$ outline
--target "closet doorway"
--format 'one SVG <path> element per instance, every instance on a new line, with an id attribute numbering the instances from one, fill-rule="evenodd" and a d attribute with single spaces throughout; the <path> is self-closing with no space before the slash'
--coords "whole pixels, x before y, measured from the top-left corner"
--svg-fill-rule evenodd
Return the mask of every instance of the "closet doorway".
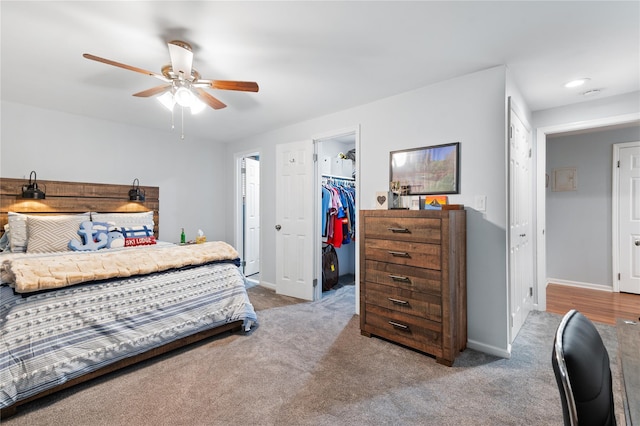
<path id="1" fill-rule="evenodd" d="M 250 153 L 242 156 L 239 160 L 238 168 L 239 174 L 239 186 L 240 193 L 238 197 L 240 205 L 238 210 L 241 216 L 239 221 L 240 225 L 239 230 L 240 238 L 235 239 L 240 242 L 238 249 L 242 259 L 242 270 L 248 281 L 254 284 L 259 284 L 260 280 L 260 158 L 259 153 Z"/>
<path id="2" fill-rule="evenodd" d="M 333 294 L 344 286 L 355 285 L 356 279 L 356 220 L 357 216 L 356 203 L 356 131 L 350 131 L 346 133 L 315 140 L 317 157 L 319 206 L 317 226 L 319 257 L 317 271 L 316 300 Z"/>

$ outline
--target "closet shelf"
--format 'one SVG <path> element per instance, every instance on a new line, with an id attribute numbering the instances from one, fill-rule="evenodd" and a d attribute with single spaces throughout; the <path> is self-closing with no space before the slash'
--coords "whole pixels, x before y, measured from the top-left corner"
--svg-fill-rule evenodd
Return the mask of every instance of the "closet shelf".
<path id="1" fill-rule="evenodd" d="M 355 178 L 351 177 L 335 175 L 327 174 L 322 174 L 322 177 L 338 179 L 353 181 L 355 181 Z"/>

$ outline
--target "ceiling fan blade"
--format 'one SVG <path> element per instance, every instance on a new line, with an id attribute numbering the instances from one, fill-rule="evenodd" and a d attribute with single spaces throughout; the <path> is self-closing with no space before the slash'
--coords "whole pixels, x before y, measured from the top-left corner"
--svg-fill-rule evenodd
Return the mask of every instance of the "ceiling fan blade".
<path id="1" fill-rule="evenodd" d="M 132 71 L 144 74 L 155 77 L 161 80 L 166 82 L 170 82 L 170 80 L 163 76 L 154 72 L 121 63 L 107 59 L 96 56 L 91 54 L 86 53 L 82 55 L 87 59 L 118 67 Z"/>
<path id="2" fill-rule="evenodd" d="M 173 72 L 181 76 L 186 80 L 191 80 L 191 74 L 193 59 L 193 53 L 189 44 L 181 41 L 170 41 L 168 44 L 172 67 Z"/>
<path id="3" fill-rule="evenodd" d="M 168 85 L 155 86 L 157 87 L 152 88 L 133 94 L 133 96 L 142 97 L 150 97 L 167 91 L 171 89 L 172 85 L 170 84 L 166 84 Z"/>
<path id="4" fill-rule="evenodd" d="M 204 90 L 199 88 L 195 88 L 196 92 L 199 98 L 213 109 L 221 109 L 226 107 L 226 104 L 222 103 L 222 102 L 211 95 Z"/>
<path id="5" fill-rule="evenodd" d="M 258 84 L 256 82 L 238 81 L 211 80 L 210 87 L 214 89 L 228 90 L 243 91 L 258 92 L 259 90 Z"/>

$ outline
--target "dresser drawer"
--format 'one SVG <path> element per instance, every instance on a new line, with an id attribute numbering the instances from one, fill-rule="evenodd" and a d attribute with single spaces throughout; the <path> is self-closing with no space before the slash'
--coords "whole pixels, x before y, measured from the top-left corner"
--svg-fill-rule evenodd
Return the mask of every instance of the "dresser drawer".
<path id="1" fill-rule="evenodd" d="M 438 357 L 442 357 L 442 339 L 441 324 L 422 318 L 410 315 L 403 314 L 398 312 L 373 305 L 366 304 L 364 331 L 422 351 L 429 353 Z"/>
<path id="2" fill-rule="evenodd" d="M 365 217 L 364 226 L 364 238 L 385 239 L 440 244 L 441 240 L 441 220 L 434 218 L 387 217 Z"/>
<path id="3" fill-rule="evenodd" d="M 417 243 L 402 241 L 371 239 L 367 239 L 364 248 L 365 259 L 411 266 L 431 269 L 440 270 L 441 266 L 441 245 Z"/>
<path id="4" fill-rule="evenodd" d="M 415 291 L 428 292 L 440 296 L 441 294 L 441 271 L 432 269 L 428 269 L 371 260 L 366 260 L 365 263 L 364 279 L 369 282 L 397 287 Z"/>
<path id="5" fill-rule="evenodd" d="M 365 303 L 382 307 L 386 309 L 403 313 L 422 317 L 440 323 L 442 320 L 442 306 L 440 296 L 400 288 L 377 284 L 370 282 L 366 282 Z"/>

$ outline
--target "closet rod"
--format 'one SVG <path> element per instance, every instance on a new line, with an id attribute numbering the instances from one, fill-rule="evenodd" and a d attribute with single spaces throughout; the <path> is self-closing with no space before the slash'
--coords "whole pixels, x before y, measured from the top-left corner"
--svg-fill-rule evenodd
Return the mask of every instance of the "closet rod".
<path id="1" fill-rule="evenodd" d="M 355 178 L 341 176 L 335 175 L 326 174 L 322 174 L 322 177 L 330 178 L 334 179 L 338 179 L 351 181 L 355 181 Z"/>

